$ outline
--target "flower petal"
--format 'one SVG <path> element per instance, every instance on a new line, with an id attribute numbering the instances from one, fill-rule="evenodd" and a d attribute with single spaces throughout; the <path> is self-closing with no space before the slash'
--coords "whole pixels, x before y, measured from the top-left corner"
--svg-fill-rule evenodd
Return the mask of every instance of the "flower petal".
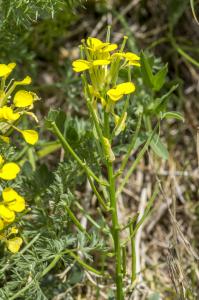
<path id="1" fill-rule="evenodd" d="M 26 107 L 32 105 L 34 101 L 34 97 L 32 93 L 24 90 L 20 90 L 15 94 L 13 102 L 16 107 Z"/>
<path id="2" fill-rule="evenodd" d="M 9 223 L 13 222 L 15 218 L 15 213 L 5 206 L 6 205 L 0 204 L 0 215 L 3 220 Z"/>
<path id="3" fill-rule="evenodd" d="M 24 198 L 19 195 L 14 189 L 10 188 L 5 188 L 2 193 L 3 200 L 4 200 L 9 209 L 16 212 L 20 212 L 24 210 L 25 208 L 25 202 Z"/>
<path id="4" fill-rule="evenodd" d="M 7 246 L 9 250 L 13 253 L 17 253 L 20 249 L 21 246 L 23 242 L 22 238 L 18 237 L 14 237 L 14 238 L 7 240 Z"/>
<path id="5" fill-rule="evenodd" d="M 19 166 L 15 163 L 9 162 L 11 163 L 7 163 L 3 165 L 3 166 L 0 170 L 0 178 L 4 179 L 5 180 L 11 180 L 15 178 L 16 178 L 17 174 L 21 171 L 20 170 Z"/>
<path id="6" fill-rule="evenodd" d="M 20 114 L 19 113 L 15 113 L 12 108 L 7 106 L 4 106 L 0 108 L 0 119 L 4 119 L 10 121 L 16 121 L 20 116 Z"/>
<path id="7" fill-rule="evenodd" d="M 110 61 L 106 60 L 95 60 L 92 62 L 93 66 L 101 66 L 110 64 Z"/>
<path id="8" fill-rule="evenodd" d="M 29 144 L 34 145 L 38 140 L 38 133 L 34 130 L 19 130 L 21 134 L 22 134 L 25 141 Z"/>
<path id="9" fill-rule="evenodd" d="M 72 63 L 73 69 L 75 72 L 81 72 L 86 70 L 90 68 L 91 65 L 89 61 L 88 63 L 88 61 L 79 59 L 80 60 L 77 60 Z"/>

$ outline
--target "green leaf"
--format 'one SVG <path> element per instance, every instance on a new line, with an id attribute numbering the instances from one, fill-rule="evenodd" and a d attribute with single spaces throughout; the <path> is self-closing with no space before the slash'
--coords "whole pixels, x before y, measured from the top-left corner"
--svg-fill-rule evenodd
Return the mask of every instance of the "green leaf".
<path id="1" fill-rule="evenodd" d="M 153 79 L 154 81 L 153 77 L 152 68 L 150 64 L 149 60 L 146 55 L 145 55 L 143 51 L 142 51 L 140 56 L 141 60 L 141 70 L 143 78 L 144 81 L 147 86 L 151 88 L 153 87 Z"/>
<path id="2" fill-rule="evenodd" d="M 176 119 L 181 121 L 184 122 L 184 117 L 182 116 L 183 115 L 177 112 L 166 112 L 161 115 L 161 119 L 167 118 L 168 119 Z"/>
<path id="3" fill-rule="evenodd" d="M 151 141 L 150 145 L 152 149 L 155 153 L 156 154 L 161 158 L 167 160 L 169 156 L 168 150 L 167 149 L 163 143 L 161 141 L 158 135 L 156 134 L 155 134 Z"/>
<path id="4" fill-rule="evenodd" d="M 168 67 L 167 64 L 159 71 L 158 72 L 154 77 L 153 83 L 154 87 L 155 92 L 156 91 L 159 91 L 162 87 L 164 85 L 166 76 L 168 71 Z"/>
<path id="5" fill-rule="evenodd" d="M 172 86 L 170 90 L 164 95 L 160 98 L 156 98 L 153 102 L 148 105 L 147 110 L 147 111 L 151 112 L 155 112 L 157 113 L 163 110 L 167 102 L 168 98 L 173 92 L 173 91 L 177 89 L 178 85 L 173 85 L 175 86 Z"/>

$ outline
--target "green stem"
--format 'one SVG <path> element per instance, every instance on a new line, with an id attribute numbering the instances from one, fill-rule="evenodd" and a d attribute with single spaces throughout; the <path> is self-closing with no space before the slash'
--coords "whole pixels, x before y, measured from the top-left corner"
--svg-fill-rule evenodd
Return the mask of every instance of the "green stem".
<path id="1" fill-rule="evenodd" d="M 138 134 L 140 130 L 142 118 L 142 114 L 140 114 L 137 124 L 137 126 L 131 142 L 128 148 L 128 150 L 123 160 L 120 168 L 118 172 L 118 175 L 122 173 L 125 168 L 132 151 L 134 148 L 138 135 Z"/>
<path id="2" fill-rule="evenodd" d="M 73 253 L 71 252 L 69 252 L 69 255 L 75 259 L 79 264 L 89 271 L 97 275 L 101 275 L 103 274 L 99 271 L 95 269 L 89 265 L 87 264 L 83 261 L 77 256 Z"/>
<path id="3" fill-rule="evenodd" d="M 136 257 L 135 242 L 135 238 L 130 236 L 134 235 L 133 234 L 134 228 L 133 230 L 133 225 L 132 222 L 129 226 L 130 237 L 131 243 L 131 283 L 133 283 L 135 281 L 136 277 Z"/>
<path id="4" fill-rule="evenodd" d="M 109 207 L 108 207 L 103 199 L 97 190 L 97 189 L 94 183 L 93 182 L 92 178 L 88 175 L 88 179 L 92 189 L 98 200 L 101 205 L 105 211 L 108 211 L 109 209 Z"/>
<path id="5" fill-rule="evenodd" d="M 82 232 L 87 236 L 90 241 L 91 239 L 91 238 L 89 234 L 87 233 L 85 229 L 78 220 L 75 216 L 71 210 L 68 206 L 66 206 L 66 210 L 69 216 L 78 229 Z"/>
<path id="6" fill-rule="evenodd" d="M 70 153 L 73 157 L 85 171 L 86 173 L 87 174 L 96 180 L 99 184 L 107 186 L 108 184 L 105 182 L 100 180 L 86 164 L 86 163 L 81 160 L 80 158 L 74 151 L 69 144 L 60 131 L 56 125 L 55 122 L 52 122 L 51 124 L 54 132 L 55 134 L 58 138 L 63 146 L 65 150 L 69 151 Z"/>
<path id="7" fill-rule="evenodd" d="M 122 276 L 123 278 L 122 270 L 122 266 L 121 247 L 119 234 L 120 226 L 119 228 L 117 209 L 116 197 L 115 188 L 115 180 L 113 171 L 113 167 L 112 163 L 108 162 L 107 166 L 108 168 L 108 176 L 110 187 L 109 186 L 110 199 L 110 203 L 112 214 L 112 234 L 114 242 L 114 247 L 116 263 L 116 268 L 115 266 L 116 274 L 116 279 L 115 277 L 116 285 L 116 299 L 118 300 L 122 300 L 124 299 L 123 290 L 123 283 Z"/>

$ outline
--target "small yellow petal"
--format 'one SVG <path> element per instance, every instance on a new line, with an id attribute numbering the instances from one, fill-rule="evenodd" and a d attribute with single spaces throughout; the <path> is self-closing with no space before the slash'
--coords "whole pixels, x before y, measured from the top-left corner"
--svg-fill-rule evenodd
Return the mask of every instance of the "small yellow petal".
<path id="1" fill-rule="evenodd" d="M 25 208 L 25 202 L 24 198 L 19 195 L 14 189 L 10 188 L 5 188 L 2 193 L 2 196 L 4 201 L 10 210 L 17 212 L 20 212 L 24 210 Z"/>
<path id="2" fill-rule="evenodd" d="M 77 60 L 72 63 L 73 69 L 75 72 L 81 72 L 86 70 L 90 68 L 91 65 L 89 61 L 88 63 L 88 61 L 79 59 L 80 60 Z"/>
<path id="3" fill-rule="evenodd" d="M 23 136 L 24 140 L 29 144 L 34 145 L 38 140 L 38 133 L 36 131 L 32 130 L 20 130 L 20 132 Z"/>
<path id="4" fill-rule="evenodd" d="M 20 249 L 21 246 L 23 242 L 22 238 L 18 237 L 14 237 L 14 238 L 7 240 L 7 246 L 9 250 L 13 253 L 17 253 Z"/>
<path id="5" fill-rule="evenodd" d="M 88 37 L 87 41 L 87 45 L 92 49 L 90 50 L 94 50 L 94 51 L 98 50 L 103 47 L 104 43 L 100 40 L 96 38 Z"/>
<path id="6" fill-rule="evenodd" d="M 107 94 L 110 98 L 111 100 L 116 101 L 117 101 L 122 98 L 123 94 L 119 92 L 116 88 L 112 88 L 114 89 L 110 89 L 107 93 Z"/>
<path id="7" fill-rule="evenodd" d="M 13 227 L 10 229 L 9 235 L 13 234 L 17 234 L 19 230 L 17 229 L 19 228 Z"/>
<path id="8" fill-rule="evenodd" d="M 15 84 L 18 85 L 27 85 L 31 84 L 32 80 L 30 76 L 26 76 L 23 80 L 19 81 L 15 81 Z"/>
<path id="9" fill-rule="evenodd" d="M 9 65 L 4 64 L 0 64 L 0 77 L 8 76 L 12 71 L 13 69 L 13 64 L 7 64 Z"/>
<path id="10" fill-rule="evenodd" d="M 128 53 L 125 53 L 125 57 L 126 59 L 131 61 L 138 60 L 139 62 L 140 58 L 140 57 L 134 53 L 130 52 L 126 52 Z"/>
<path id="11" fill-rule="evenodd" d="M 135 91 L 135 85 L 131 82 L 125 82 L 127 83 L 123 83 L 118 85 L 114 88 L 109 90 L 107 93 L 107 95 L 112 99 L 110 100 L 116 101 L 120 100 L 123 96 L 124 95 L 129 94 Z"/>
<path id="12" fill-rule="evenodd" d="M 15 217 L 15 213 L 5 206 L 6 205 L 0 204 L 0 215 L 2 219 L 8 223 L 10 223 L 14 221 Z"/>
<path id="13" fill-rule="evenodd" d="M 16 178 L 17 174 L 21 171 L 20 170 L 19 166 L 15 163 L 9 162 L 11 163 L 7 163 L 3 165 L 3 166 L 0 170 L 0 178 L 4 179 L 5 180 L 11 180 L 15 178 Z"/>
<path id="14" fill-rule="evenodd" d="M 7 106 L 4 106 L 0 108 L 0 119 L 2 119 L 10 121 L 16 121 L 20 116 L 20 114 L 19 113 L 15 113 L 12 108 Z"/>
<path id="15" fill-rule="evenodd" d="M 110 61 L 106 60 L 94 60 L 92 64 L 94 65 L 92 66 L 101 66 L 110 64 Z"/>
<path id="16" fill-rule="evenodd" d="M 110 44 L 106 46 L 102 49 L 103 51 L 104 52 L 110 52 L 116 50 L 118 48 L 117 44 Z"/>
<path id="17" fill-rule="evenodd" d="M 34 101 L 34 97 L 32 93 L 24 90 L 20 90 L 15 94 L 13 102 L 16 107 L 26 107 L 32 105 Z"/>
<path id="18" fill-rule="evenodd" d="M 117 89 L 118 93 L 125 94 L 129 94 L 135 91 L 135 85 L 131 82 L 126 82 L 121 84 L 120 84 L 116 86 L 116 91 Z"/>
<path id="19" fill-rule="evenodd" d="M 136 66 L 140 67 L 142 65 L 137 61 L 129 61 L 128 64 L 130 66 Z"/>

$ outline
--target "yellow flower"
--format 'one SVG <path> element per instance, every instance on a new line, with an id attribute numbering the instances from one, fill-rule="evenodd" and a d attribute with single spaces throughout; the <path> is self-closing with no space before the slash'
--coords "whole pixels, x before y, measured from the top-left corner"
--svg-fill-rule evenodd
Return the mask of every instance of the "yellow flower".
<path id="1" fill-rule="evenodd" d="M 16 65 L 15 63 L 11 63 L 7 65 L 5 64 L 0 64 L 0 77 L 4 77 L 9 75 L 12 71 Z"/>
<path id="2" fill-rule="evenodd" d="M 107 93 L 107 94 L 110 98 L 111 100 L 116 101 L 120 100 L 124 95 L 132 93 L 135 91 L 135 85 L 131 82 L 127 82 L 125 83 L 119 84 L 114 88 L 110 89 Z"/>
<path id="3" fill-rule="evenodd" d="M 15 94 L 13 102 L 16 107 L 20 107 L 20 108 L 29 106 L 33 104 L 34 100 L 34 94 L 30 92 L 24 90 L 20 90 Z"/>
<path id="4" fill-rule="evenodd" d="M 24 140 L 29 144 L 34 145 L 38 140 L 38 133 L 36 131 L 32 130 L 18 130 L 23 136 Z"/>
<path id="5" fill-rule="evenodd" d="M 87 40 L 88 49 L 95 52 L 97 51 L 98 52 L 110 52 L 118 48 L 117 44 L 112 44 L 105 42 L 107 43 L 105 43 L 100 40 L 96 38 L 89 37 Z"/>
<path id="6" fill-rule="evenodd" d="M 0 108 L 0 119 L 3 119 L 9 121 L 16 121 L 20 116 L 20 114 L 19 113 L 15 113 L 12 108 L 7 106 L 2 106 L 4 107 Z"/>
<path id="7" fill-rule="evenodd" d="M 85 60 L 77 59 L 79 60 L 77 60 L 72 63 L 73 69 L 75 72 L 81 72 L 86 70 L 90 68 L 91 65 L 90 62 L 89 62 Z"/>
<path id="8" fill-rule="evenodd" d="M 0 215 L 3 220 L 8 223 L 12 223 L 15 219 L 15 212 L 11 210 L 3 204 L 0 204 Z"/>
<path id="9" fill-rule="evenodd" d="M 5 163 L 0 169 L 0 178 L 4 179 L 5 180 L 11 180 L 15 178 L 16 178 L 17 174 L 21 171 L 20 170 L 19 166 L 15 163 L 9 162 L 11 163 Z"/>
<path id="10" fill-rule="evenodd" d="M 111 59 L 114 59 L 115 57 L 119 57 L 127 60 L 128 61 L 128 65 L 131 66 L 131 65 L 140 66 L 140 57 L 134 53 L 130 52 L 125 53 L 123 52 L 115 52 L 117 53 L 113 53 L 111 56 Z"/>
<path id="11" fill-rule="evenodd" d="M 17 193 L 14 189 L 10 188 L 5 188 L 2 193 L 2 196 L 4 201 L 4 205 L 6 206 L 12 211 L 18 212 L 22 212 L 25 208 L 25 202 L 24 198 Z"/>
<path id="12" fill-rule="evenodd" d="M 79 60 L 77 60 L 72 63 L 73 69 L 76 72 L 80 72 L 90 69 L 92 67 L 98 66 L 102 66 L 110 64 L 110 61 L 109 60 L 101 59 L 90 61 L 78 59 Z"/>
<path id="13" fill-rule="evenodd" d="M 9 250 L 13 253 L 17 253 L 20 249 L 21 246 L 23 242 L 22 238 L 18 237 L 13 237 L 15 238 L 9 239 L 7 240 L 6 243 Z"/>

